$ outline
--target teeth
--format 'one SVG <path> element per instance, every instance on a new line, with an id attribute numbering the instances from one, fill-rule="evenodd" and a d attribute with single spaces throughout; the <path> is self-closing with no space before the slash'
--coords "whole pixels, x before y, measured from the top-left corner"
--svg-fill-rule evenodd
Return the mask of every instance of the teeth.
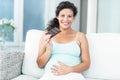
<path id="1" fill-rule="evenodd" d="M 67 23 L 62 23 L 65 24 L 69 24 Z"/>

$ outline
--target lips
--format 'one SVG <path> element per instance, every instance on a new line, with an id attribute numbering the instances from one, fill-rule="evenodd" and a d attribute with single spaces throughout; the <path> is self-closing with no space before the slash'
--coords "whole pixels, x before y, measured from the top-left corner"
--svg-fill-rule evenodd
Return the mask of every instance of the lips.
<path id="1" fill-rule="evenodd" d="M 69 26 L 69 23 L 63 23 L 64 26 Z"/>

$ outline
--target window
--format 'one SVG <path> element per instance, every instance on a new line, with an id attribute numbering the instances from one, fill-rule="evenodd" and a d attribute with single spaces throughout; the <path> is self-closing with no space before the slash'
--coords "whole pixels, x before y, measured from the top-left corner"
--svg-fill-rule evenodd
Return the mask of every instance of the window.
<path id="1" fill-rule="evenodd" d="M 13 18 L 17 27 L 16 28 L 14 34 L 15 35 L 10 36 L 8 42 L 6 43 L 8 46 L 12 46 L 19 47 L 24 46 L 25 39 L 26 35 L 26 32 L 31 29 L 35 29 L 44 30 L 47 25 L 49 21 L 50 20 L 55 17 L 55 11 L 56 7 L 61 0 L 49 0 L 51 1 L 45 0 L 0 0 L 1 5 L 0 6 L 0 10 L 4 10 L 7 12 L 2 11 L 2 17 L 0 14 L 0 18 L 4 17 L 9 18 Z M 78 13 L 76 17 L 75 22 L 73 24 L 74 27 L 73 28 L 79 31 L 80 21 L 80 1 L 82 0 L 78 0 L 78 2 L 76 2 L 73 0 L 68 0 L 70 1 L 75 3 L 75 4 L 78 8 Z M 3 7 L 6 6 L 6 8 Z"/>
<path id="2" fill-rule="evenodd" d="M 0 5 L 0 19 L 5 18 L 9 19 L 13 19 L 14 17 L 14 0 L 0 0 L 0 3 L 3 3 L 1 4 Z M 12 35 L 10 35 L 7 39 L 7 41 L 12 41 L 13 43 L 14 39 L 13 41 L 14 36 Z"/>
<path id="3" fill-rule="evenodd" d="M 120 21 L 119 23 L 120 19 L 120 9 L 119 5 L 120 1 L 118 0 L 88 0 L 88 5 L 87 20 L 87 33 L 120 33 Z"/>
<path id="4" fill-rule="evenodd" d="M 24 9 L 23 16 L 24 14 L 23 22 L 24 20 L 23 25 L 23 40 L 21 41 L 25 41 L 26 32 L 31 29 L 36 29 L 43 30 L 45 28 L 44 21 L 45 21 L 44 18 L 45 14 L 44 16 L 45 12 L 45 0 L 24 0 Z"/>
<path id="5" fill-rule="evenodd" d="M 14 33 L 14 37 L 13 35 L 9 37 L 9 39 L 7 41 L 6 45 L 9 46 L 24 46 L 25 36 L 26 36 L 26 32 L 31 29 L 38 29 L 43 30 L 45 26 L 44 25 L 44 16 L 45 0 L 30 0 L 32 1 L 26 0 L 0 0 L 0 3 L 2 3 L 0 6 L 0 10 L 2 10 L 0 14 L 1 14 L 0 17 L 0 19 L 6 17 L 4 18 L 13 19 L 15 20 L 16 27 L 17 26 Z"/>
<path id="6" fill-rule="evenodd" d="M 98 0 L 98 9 L 97 7 L 98 11 L 97 13 L 98 13 L 97 17 L 98 15 L 97 20 L 97 33 L 106 33 L 104 32 L 113 33 L 120 33 L 120 0 Z"/>

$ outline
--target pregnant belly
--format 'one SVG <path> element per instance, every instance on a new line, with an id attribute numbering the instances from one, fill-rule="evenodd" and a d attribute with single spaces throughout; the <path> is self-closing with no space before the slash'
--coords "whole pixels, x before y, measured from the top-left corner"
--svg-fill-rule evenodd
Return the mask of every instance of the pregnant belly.
<path id="1" fill-rule="evenodd" d="M 52 55 L 49 61 L 46 65 L 45 70 L 45 72 L 51 72 L 51 67 L 54 65 L 59 65 L 58 62 L 59 61 L 60 61 L 65 64 L 69 66 L 73 66 L 79 64 L 80 62 L 80 58 L 75 56 L 67 55 L 62 54 L 58 55 L 59 54 L 55 55 Z"/>

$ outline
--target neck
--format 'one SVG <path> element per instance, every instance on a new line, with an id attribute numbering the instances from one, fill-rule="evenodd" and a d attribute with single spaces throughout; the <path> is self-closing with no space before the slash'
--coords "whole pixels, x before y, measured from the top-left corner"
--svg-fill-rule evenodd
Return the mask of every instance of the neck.
<path id="1" fill-rule="evenodd" d="M 72 28 L 68 28 L 70 29 L 61 29 L 61 33 L 63 34 L 67 34 L 72 32 L 73 31 Z"/>

